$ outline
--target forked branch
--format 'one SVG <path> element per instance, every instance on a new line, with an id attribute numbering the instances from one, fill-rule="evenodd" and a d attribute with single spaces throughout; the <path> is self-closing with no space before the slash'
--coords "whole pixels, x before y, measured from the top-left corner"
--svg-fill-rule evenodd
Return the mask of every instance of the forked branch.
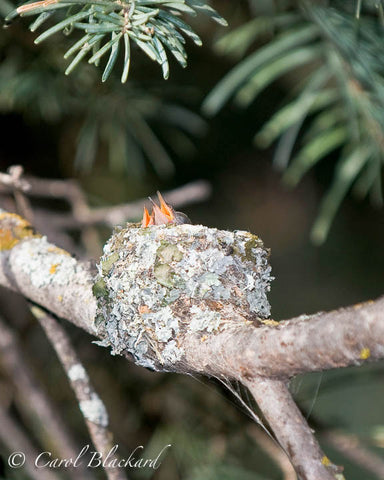
<path id="1" fill-rule="evenodd" d="M 0 216 L 0 285 L 18 292 L 34 303 L 82 328 L 127 357 L 143 359 L 143 337 L 154 350 L 155 360 L 152 368 L 183 373 L 198 373 L 239 380 L 249 387 L 279 441 L 302 479 L 343 478 L 321 450 L 314 436 L 298 410 L 285 384 L 288 378 L 299 373 L 356 365 L 369 361 L 384 358 L 384 298 L 332 312 L 300 317 L 277 323 L 270 320 L 250 320 L 247 311 L 243 317 L 240 311 L 233 309 L 233 322 L 226 328 L 217 329 L 202 335 L 192 314 L 196 309 L 191 298 L 189 312 L 187 303 L 179 297 L 177 306 L 183 309 L 186 321 L 181 321 L 177 336 L 184 352 L 173 364 L 161 342 L 156 346 L 153 333 L 144 329 L 135 341 L 120 335 L 119 326 L 111 317 L 100 319 L 101 311 L 92 290 L 95 282 L 92 267 L 80 263 L 66 252 L 47 242 L 45 238 L 34 233 L 29 224 L 17 216 L 3 212 Z M 185 241 L 186 229 L 206 235 L 216 235 L 212 228 L 201 227 L 180 225 L 176 227 L 157 227 L 156 233 Z M 104 281 L 112 280 L 114 285 L 118 279 L 109 272 L 119 272 L 119 256 L 111 258 L 108 252 L 98 269 L 104 273 Z M 209 302 L 209 308 L 228 313 L 230 308 L 222 302 Z M 121 289 L 120 296 L 115 296 L 116 308 L 121 307 L 130 293 Z M 161 250 L 162 260 L 175 258 L 176 250 Z M 149 306 L 141 305 L 140 315 L 151 315 Z M 156 240 L 149 231 L 146 240 L 149 245 Z M 228 241 L 231 232 L 216 231 L 218 236 L 225 234 Z M 129 311 L 121 321 L 129 323 Z M 97 312 L 99 328 L 94 325 Z M 189 247 L 192 252 L 195 247 L 191 240 Z M 159 326 L 165 318 L 158 318 Z M 168 338 L 165 342 L 172 342 L 175 338 Z M 133 265 L 125 263 L 126 270 Z M 152 282 L 160 280 L 154 276 Z M 113 332 L 117 340 L 114 344 Z"/>

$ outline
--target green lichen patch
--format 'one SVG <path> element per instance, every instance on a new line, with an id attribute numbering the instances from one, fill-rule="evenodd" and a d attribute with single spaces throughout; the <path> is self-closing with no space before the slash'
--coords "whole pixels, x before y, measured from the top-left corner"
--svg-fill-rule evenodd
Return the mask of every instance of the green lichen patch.
<path id="1" fill-rule="evenodd" d="M 157 251 L 157 255 L 161 263 L 169 264 L 170 263 L 174 261 L 178 262 L 182 259 L 183 255 L 182 253 L 176 245 L 164 242 L 163 241 L 160 247 L 159 247 Z"/>
<path id="2" fill-rule="evenodd" d="M 92 288 L 93 294 L 96 298 L 104 297 L 107 298 L 108 296 L 108 290 L 105 282 L 103 278 L 99 278 L 95 283 Z"/>
<path id="3" fill-rule="evenodd" d="M 175 262 L 179 262 L 183 259 L 183 254 L 180 250 L 177 245 L 163 241 L 162 240 L 160 247 L 157 249 L 156 254 L 155 264 L 153 269 L 156 280 L 162 285 L 170 288 L 176 286 L 177 282 L 177 276 L 172 265 Z"/>
<path id="4" fill-rule="evenodd" d="M 157 281 L 162 285 L 166 287 L 173 287 L 175 282 L 174 279 L 175 275 L 173 270 L 169 265 L 165 264 L 158 264 L 154 266 L 154 275 Z"/>
<path id="5" fill-rule="evenodd" d="M 108 273 L 112 268 L 114 264 L 119 258 L 119 253 L 115 251 L 115 252 L 105 258 L 101 263 L 101 268 L 104 275 Z"/>
<path id="6" fill-rule="evenodd" d="M 254 262 L 258 255 L 258 249 L 265 249 L 262 240 L 257 236 L 245 231 L 236 231 L 237 235 L 233 247 L 235 255 L 241 257 L 243 261 L 247 261 Z M 268 250 L 265 251 L 269 252 Z"/>

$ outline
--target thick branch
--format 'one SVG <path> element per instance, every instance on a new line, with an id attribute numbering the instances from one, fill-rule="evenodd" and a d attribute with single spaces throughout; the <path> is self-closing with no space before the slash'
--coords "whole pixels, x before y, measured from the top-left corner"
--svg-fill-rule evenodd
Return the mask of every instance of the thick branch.
<path id="1" fill-rule="evenodd" d="M 258 328 L 251 326 L 245 326 L 232 332 L 228 331 L 216 336 L 212 336 L 203 343 L 192 337 L 188 339 L 190 343 L 186 350 L 191 353 L 188 359 L 196 370 L 208 372 L 212 369 L 216 375 L 218 371 L 228 376 L 232 373 L 238 379 L 240 374 L 252 376 L 257 373 L 264 376 L 284 378 L 307 372 L 311 372 L 362 364 L 365 360 L 378 360 L 384 358 L 384 296 L 376 300 L 329 312 L 323 312 L 309 316 L 305 315 L 281 322 L 274 326 L 265 326 Z M 208 357 L 213 363 L 207 364 Z"/>
<path id="2" fill-rule="evenodd" d="M 0 219 L 0 285 L 19 292 L 27 298 L 99 337 L 117 353 L 135 357 L 139 364 L 158 369 L 186 373 L 199 373 L 240 380 L 249 387 L 283 447 L 290 456 L 300 477 L 304 479 L 335 478 L 336 473 L 322 452 L 284 384 L 288 377 L 300 373 L 354 365 L 384 357 L 384 298 L 332 312 L 300 317 L 279 323 L 268 320 L 252 320 L 250 307 L 256 305 L 263 316 L 269 307 L 264 297 L 270 279 L 268 266 L 265 261 L 267 252 L 259 239 L 246 232 L 222 232 L 200 226 L 157 227 L 145 231 L 134 226 L 117 231 L 107 245 L 99 267 L 101 275 L 94 287 L 99 299 L 98 312 L 92 290 L 93 278 L 90 267 L 80 264 L 72 257 L 34 233 L 29 225 L 19 217 L 2 212 Z M 219 286 L 218 297 L 206 298 L 213 285 Z M 247 304 L 243 298 L 259 285 Z M 187 275 L 201 267 L 200 278 Z M 96 310 L 98 314 L 98 331 L 94 327 Z M 233 293 L 236 302 L 228 302 Z M 179 267 L 175 274 L 170 265 Z M 157 305 L 159 298 L 165 300 Z"/>
<path id="3" fill-rule="evenodd" d="M 293 464 L 298 475 L 301 480 L 335 480 L 335 471 L 332 472 L 331 462 L 322 452 L 314 437 L 310 428 L 293 400 L 286 384 L 279 380 L 273 380 L 255 376 L 252 380 L 244 381 L 244 383 L 249 389 L 255 399 L 282 447 L 286 452 Z"/>
<path id="4" fill-rule="evenodd" d="M 283 378 L 303 373 L 361 364 L 365 361 L 384 358 L 384 296 L 377 300 L 330 312 L 307 316 L 302 316 L 273 325 L 255 326 L 244 323 L 238 327 L 211 335 L 203 341 L 192 334 L 185 337 L 186 370 L 240 379 L 247 375 L 259 375 Z M 92 293 L 93 277 L 90 267 L 79 263 L 64 251 L 47 242 L 44 237 L 27 237 L 9 249 L 0 251 L 0 285 L 18 292 L 60 317 L 64 318 L 92 334 L 96 334 L 93 325 L 96 309 L 96 302 Z M 0 228 L 8 228 L 6 217 L 0 218 Z"/>
<path id="5" fill-rule="evenodd" d="M 66 319 L 94 335 L 93 322 L 96 310 L 96 303 L 92 293 L 92 273 L 90 267 L 82 264 L 65 251 L 48 242 L 45 237 L 35 235 L 29 224 L 16 215 L 0 213 L 0 285 L 20 293 L 28 299 L 47 309 L 58 316 Z"/>

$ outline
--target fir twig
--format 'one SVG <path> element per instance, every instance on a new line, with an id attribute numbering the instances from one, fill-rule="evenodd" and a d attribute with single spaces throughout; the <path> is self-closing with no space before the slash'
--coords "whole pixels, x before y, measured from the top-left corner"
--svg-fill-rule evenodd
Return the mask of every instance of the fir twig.
<path id="1" fill-rule="evenodd" d="M 124 44 L 124 61 L 121 79 L 123 83 L 127 81 L 130 65 L 132 42 L 151 59 L 161 66 L 164 80 L 169 77 L 169 66 L 166 52 L 167 48 L 184 68 L 187 56 L 184 46 L 184 36 L 189 37 L 198 45 L 202 44 L 201 40 L 188 24 L 180 18 L 180 14 L 196 15 L 200 12 L 205 14 L 221 25 L 226 25 L 226 20 L 202 0 L 129 0 L 125 2 L 101 0 L 43 0 L 23 4 L 6 16 L 6 23 L 18 16 L 40 15 L 30 26 L 30 31 L 36 31 L 51 17 L 57 17 L 57 10 L 65 10 L 65 17 L 43 32 L 34 42 L 39 43 L 61 31 L 68 34 L 75 30 L 83 31 L 85 35 L 66 52 L 65 59 L 75 53 L 77 54 L 66 70 L 66 74 L 71 73 L 84 58 L 92 51 L 89 63 L 97 65 L 104 54 L 110 54 L 102 76 L 102 81 L 106 81 L 115 65 L 121 40 Z"/>

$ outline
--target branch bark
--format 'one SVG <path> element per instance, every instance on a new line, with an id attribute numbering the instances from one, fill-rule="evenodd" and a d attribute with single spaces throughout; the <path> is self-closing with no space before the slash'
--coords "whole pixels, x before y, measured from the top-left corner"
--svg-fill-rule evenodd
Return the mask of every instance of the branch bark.
<path id="1" fill-rule="evenodd" d="M 291 460 L 299 477 L 303 479 L 310 479 L 335 480 L 334 474 L 339 472 L 337 468 L 327 469 L 323 467 L 332 465 L 330 461 L 321 450 L 311 430 L 303 416 L 293 400 L 287 386 L 284 381 L 260 377 L 254 377 L 251 379 L 242 381 L 247 386 L 257 402 L 259 407 L 263 413 L 281 446 L 287 454 Z"/>
<path id="2" fill-rule="evenodd" d="M 58 316 L 66 319 L 90 333 L 94 334 L 93 322 L 96 311 L 96 302 L 92 293 L 93 273 L 89 265 L 81 264 L 67 252 L 48 242 L 45 237 L 35 234 L 31 226 L 17 215 L 0 212 L 0 285 L 19 293 Z"/>
<path id="3" fill-rule="evenodd" d="M 56 352 L 78 401 L 80 409 L 84 418 L 91 438 L 97 452 L 101 453 L 103 458 L 109 456 L 111 466 L 103 467 L 108 480 L 127 480 L 127 477 L 122 469 L 115 466 L 113 466 L 113 462 L 119 463 L 119 459 L 116 454 L 112 453 L 114 445 L 112 434 L 109 429 L 109 421 L 107 411 L 104 404 L 91 383 L 90 379 L 77 354 L 64 328 L 59 324 L 55 318 L 47 314 L 38 307 L 32 307 L 31 310 L 45 332 Z"/>
<path id="4" fill-rule="evenodd" d="M 363 364 L 366 360 L 378 360 L 384 358 L 384 296 L 379 299 L 329 312 L 321 312 L 314 315 L 303 315 L 271 325 L 264 325 L 256 328 L 252 325 L 244 324 L 241 329 L 223 332 L 209 337 L 204 342 L 193 336 L 186 338 L 187 361 L 192 371 L 235 378 L 245 374 L 252 375 L 256 372 L 263 376 L 283 378 L 303 373 Z M 79 263 L 66 252 L 47 242 L 44 237 L 29 237 L 8 250 L 0 251 L 0 285 L 20 293 L 25 297 L 96 336 L 94 325 L 96 301 L 92 293 L 93 273 L 89 265 Z M 0 222 L 1 229 L 9 228 L 4 217 Z"/>
<path id="5" fill-rule="evenodd" d="M 203 336 L 186 325 L 182 338 L 184 357 L 175 363 L 173 370 L 183 373 L 198 373 L 239 380 L 248 386 L 302 479 L 313 480 L 341 477 L 320 449 L 308 426 L 295 405 L 284 383 L 291 376 L 301 373 L 355 365 L 384 358 L 384 296 L 375 301 L 329 312 L 309 316 L 305 315 L 278 323 L 270 320 L 251 322 L 237 313 L 232 327 Z M 32 301 L 105 341 L 105 330 L 96 330 L 94 326 L 95 315 L 97 310 L 92 288 L 94 281 L 90 266 L 79 263 L 65 252 L 48 243 L 44 237 L 36 236 L 19 217 L 3 213 L 0 217 L 0 285 L 19 292 Z M 120 342 L 119 326 L 112 322 L 109 326 L 108 343 L 117 351 L 113 341 Z M 122 347 L 119 343 L 119 352 L 128 357 L 133 345 Z M 104 263 L 100 268 L 112 269 L 112 265 Z M 120 300 L 118 295 L 114 300 L 117 305 Z M 139 337 L 133 347 L 140 345 Z M 153 241 L 148 237 L 147 242 Z"/>
<path id="6" fill-rule="evenodd" d="M 37 469 L 32 461 L 28 461 L 31 459 L 36 459 L 39 454 L 38 450 L 34 446 L 21 428 L 17 424 L 6 409 L 5 409 L 0 404 L 0 422 L 1 426 L 0 433 L 0 439 L 10 452 L 17 452 L 13 465 L 19 466 L 23 464 L 25 469 L 32 480 L 60 480 L 59 476 L 53 471 L 49 469 Z M 24 462 L 22 457 L 24 453 Z"/>
<path id="7" fill-rule="evenodd" d="M 64 458 L 76 458 L 79 448 L 71 436 L 62 418 L 41 385 L 39 384 L 18 340 L 16 332 L 4 322 L 0 315 L 0 353 L 1 365 L 6 371 L 16 390 L 16 405 L 27 423 L 34 426 L 34 430 L 41 444 L 50 449 L 59 453 Z M 81 475 L 84 480 L 92 480 L 93 476 L 88 473 L 86 469 L 82 467 Z M 70 478 L 74 479 L 78 473 L 69 471 Z M 25 402 L 26 397 L 29 401 Z"/>
<path id="8" fill-rule="evenodd" d="M 231 372 L 238 378 L 241 374 L 251 376 L 256 372 L 261 376 L 281 378 L 294 376 L 298 374 L 359 365 L 367 361 L 384 359 L 384 296 L 375 300 L 328 312 L 320 312 L 313 315 L 304 315 L 280 322 L 273 326 L 263 326 L 256 329 L 252 326 L 246 326 L 240 330 L 211 337 L 201 345 L 193 338 L 189 339 L 188 352 L 195 352 L 188 358 L 195 369 L 208 371 L 212 368 L 215 372 L 219 371 L 228 376 Z M 214 358 L 214 366 L 206 365 L 206 358 L 217 352 Z"/>

